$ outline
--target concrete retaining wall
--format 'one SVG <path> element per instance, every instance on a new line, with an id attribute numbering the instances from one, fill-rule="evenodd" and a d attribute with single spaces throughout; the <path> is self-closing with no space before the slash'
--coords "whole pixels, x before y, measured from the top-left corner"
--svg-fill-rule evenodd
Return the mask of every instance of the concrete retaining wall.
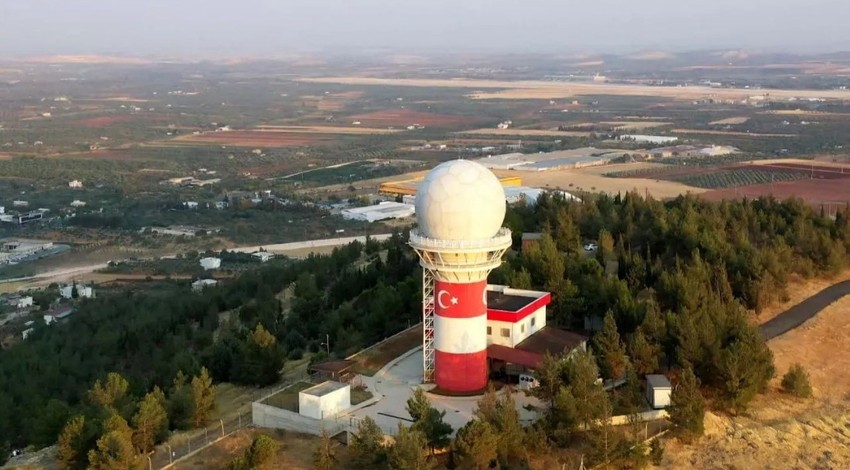
<path id="1" fill-rule="evenodd" d="M 662 419 L 669 417 L 669 414 L 666 410 L 662 409 L 660 410 L 653 410 L 644 412 L 637 415 L 638 418 L 638 422 L 651 421 Z M 612 416 L 610 424 L 615 425 L 624 425 L 629 423 L 630 415 L 621 415 L 617 416 Z"/>
<path id="2" fill-rule="evenodd" d="M 282 429 L 316 435 L 321 435 L 322 431 L 325 430 L 332 435 L 336 434 L 348 428 L 345 422 L 334 419 L 324 420 L 315 419 L 303 416 L 297 413 L 256 402 L 255 401 L 252 405 L 252 422 L 254 426 L 275 429 Z"/>

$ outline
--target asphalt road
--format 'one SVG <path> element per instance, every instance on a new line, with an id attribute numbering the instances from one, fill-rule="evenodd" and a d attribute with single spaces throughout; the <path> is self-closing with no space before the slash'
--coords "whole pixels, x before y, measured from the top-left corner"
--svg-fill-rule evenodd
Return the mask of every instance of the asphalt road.
<path id="1" fill-rule="evenodd" d="M 822 310 L 836 301 L 847 295 L 850 295 L 850 280 L 838 283 L 826 288 L 777 316 L 759 327 L 759 329 L 765 340 L 769 340 L 785 333 L 799 326 L 816 315 Z"/>

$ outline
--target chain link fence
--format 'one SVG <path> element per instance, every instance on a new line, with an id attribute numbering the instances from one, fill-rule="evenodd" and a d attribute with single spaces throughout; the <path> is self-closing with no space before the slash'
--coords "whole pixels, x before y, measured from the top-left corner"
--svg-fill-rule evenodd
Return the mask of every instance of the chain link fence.
<path id="1" fill-rule="evenodd" d="M 194 430 L 170 439 L 168 443 L 159 445 L 148 457 L 148 470 L 169 468 L 172 464 L 185 457 L 204 448 L 222 438 L 252 425 L 252 418 L 251 403 L 258 401 L 289 387 L 300 381 L 310 381 L 306 363 L 305 365 L 284 375 L 284 379 L 282 383 L 254 390 L 247 395 L 244 401 L 240 406 L 249 406 L 248 410 L 233 416 L 213 422 L 202 430 Z"/>

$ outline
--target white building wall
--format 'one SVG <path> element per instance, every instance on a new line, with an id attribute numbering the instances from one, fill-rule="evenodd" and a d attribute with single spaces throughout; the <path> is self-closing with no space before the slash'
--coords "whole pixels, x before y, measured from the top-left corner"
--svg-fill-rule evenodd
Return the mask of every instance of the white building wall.
<path id="1" fill-rule="evenodd" d="M 200 259 L 200 264 L 203 268 L 208 270 L 215 269 L 219 268 L 221 264 L 221 259 L 212 257 L 208 257 Z"/>
<path id="2" fill-rule="evenodd" d="M 350 384 L 319 397 L 302 392 L 299 393 L 299 414 L 308 417 L 316 419 L 325 419 L 333 416 L 349 408 L 351 403 L 350 392 Z"/>
<path id="3" fill-rule="evenodd" d="M 491 334 L 487 336 L 488 345 L 495 344 L 513 348 L 520 343 L 544 327 L 546 323 L 546 309 L 545 306 L 536 310 L 533 314 L 529 315 L 520 321 L 515 323 L 492 320 L 487 320 L 487 325 L 490 329 Z M 507 338 L 503 336 L 501 331 L 504 327 L 510 330 L 510 337 Z"/>

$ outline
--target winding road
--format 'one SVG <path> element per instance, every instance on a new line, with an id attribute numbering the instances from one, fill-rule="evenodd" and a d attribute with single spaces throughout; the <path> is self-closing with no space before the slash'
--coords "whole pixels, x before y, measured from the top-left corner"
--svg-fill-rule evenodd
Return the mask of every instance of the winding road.
<path id="1" fill-rule="evenodd" d="M 824 289 L 784 312 L 759 327 L 759 331 L 767 341 L 796 328 L 815 316 L 821 311 L 833 303 L 850 294 L 850 279 L 833 285 Z"/>

